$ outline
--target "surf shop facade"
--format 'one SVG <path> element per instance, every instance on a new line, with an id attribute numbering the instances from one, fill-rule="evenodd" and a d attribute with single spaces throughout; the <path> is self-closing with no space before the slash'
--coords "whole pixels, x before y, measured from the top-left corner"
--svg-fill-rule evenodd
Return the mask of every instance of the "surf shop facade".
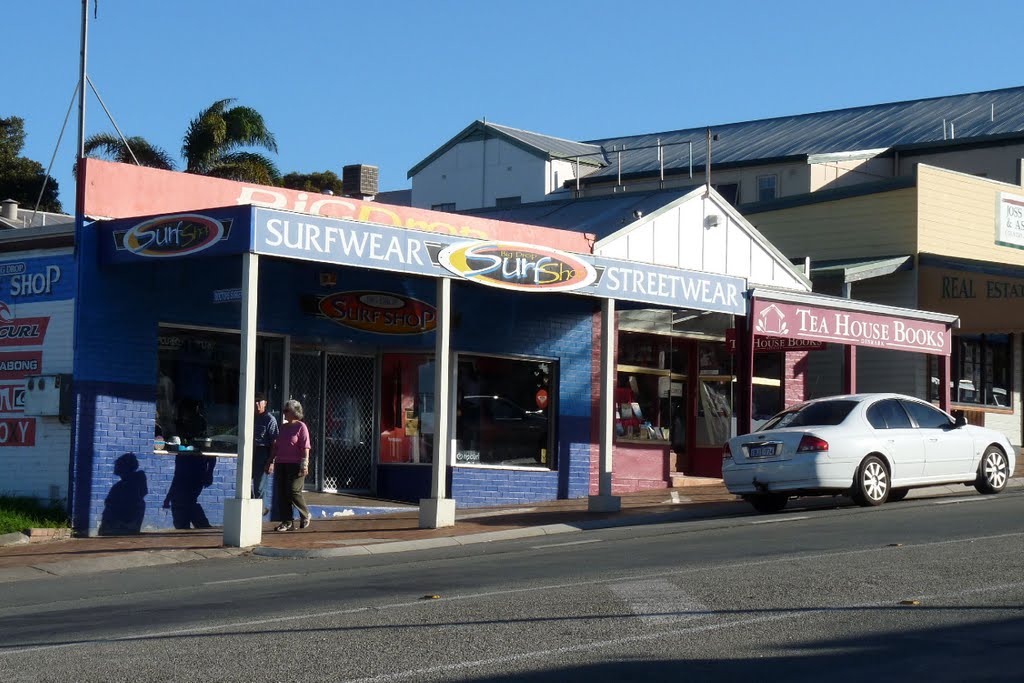
<path id="1" fill-rule="evenodd" d="M 600 402 L 602 380 L 615 385 L 616 312 L 652 308 L 743 317 L 747 307 L 747 278 L 593 254 L 590 235 L 480 219 L 443 231 L 434 224 L 389 224 L 380 216 L 409 209 L 373 207 L 375 223 L 358 212 L 342 218 L 247 205 L 95 221 L 79 228 L 80 295 L 76 323 L 72 509 L 76 527 L 88 533 L 172 527 L 183 483 L 210 525 L 258 527 L 260 509 L 249 497 L 251 408 L 255 391 L 265 392 L 275 413 L 289 396 L 302 402 L 314 443 L 308 487 L 319 491 L 362 491 L 382 498 L 421 502 L 421 514 L 439 521 L 459 506 L 491 505 L 588 496 L 609 500 L 612 492 L 611 447 L 615 421 L 612 402 Z M 159 204 L 170 182 L 231 183 L 132 168 L 129 173 L 163 173 L 150 205 Z M 87 193 L 103 184 L 95 170 L 121 166 L 86 161 Z M 103 216 L 109 207 L 94 198 L 91 214 Z M 201 205 L 201 192 L 184 194 Z"/>

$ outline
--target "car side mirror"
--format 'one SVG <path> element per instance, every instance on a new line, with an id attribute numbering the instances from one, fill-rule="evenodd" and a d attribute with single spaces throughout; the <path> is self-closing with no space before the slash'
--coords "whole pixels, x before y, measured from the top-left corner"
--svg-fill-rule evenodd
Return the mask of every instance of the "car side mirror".
<path id="1" fill-rule="evenodd" d="M 954 428 L 960 428 L 968 424 L 966 417 L 962 412 L 958 412 L 954 417 Z"/>

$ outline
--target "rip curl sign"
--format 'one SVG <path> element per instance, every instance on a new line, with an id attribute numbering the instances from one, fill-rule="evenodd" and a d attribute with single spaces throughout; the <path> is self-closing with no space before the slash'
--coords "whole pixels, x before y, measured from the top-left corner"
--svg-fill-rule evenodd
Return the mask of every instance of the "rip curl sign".
<path id="1" fill-rule="evenodd" d="M 179 257 L 199 253 L 209 248 L 228 237 L 230 229 L 230 221 L 223 221 L 199 214 L 178 214 L 151 219 L 138 224 L 123 232 L 115 232 L 113 236 L 117 250 L 126 250 L 138 256 L 150 258 L 164 258 Z"/>
<path id="2" fill-rule="evenodd" d="M 520 291 L 569 291 L 581 289 L 595 282 L 598 274 L 591 264 L 567 253 L 539 246 L 512 242 L 488 241 L 484 242 L 462 242 L 453 244 L 440 251 L 439 262 L 444 268 L 460 277 L 491 287 Z"/>
<path id="3" fill-rule="evenodd" d="M 340 325 L 362 331 L 388 335 L 406 335 L 423 334 L 434 330 L 436 326 L 436 309 L 430 304 L 411 298 L 383 292 L 369 291 L 352 291 L 334 293 L 320 299 L 318 305 L 319 314 Z"/>

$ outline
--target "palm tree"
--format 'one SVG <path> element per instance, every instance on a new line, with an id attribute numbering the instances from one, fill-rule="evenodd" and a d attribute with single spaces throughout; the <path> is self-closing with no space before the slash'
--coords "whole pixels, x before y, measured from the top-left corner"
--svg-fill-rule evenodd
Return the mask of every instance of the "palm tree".
<path id="1" fill-rule="evenodd" d="M 262 154 L 244 149 L 253 145 L 277 153 L 276 139 L 266 126 L 261 114 L 254 109 L 242 106 L 229 106 L 235 98 L 218 100 L 203 111 L 190 122 L 183 141 L 182 156 L 186 162 L 184 172 L 267 185 L 278 184 L 281 176 L 274 162 Z M 171 156 L 161 148 L 138 136 L 127 138 L 129 150 L 119 136 L 107 132 L 89 136 L 85 144 L 85 154 L 123 163 L 140 165 L 174 171 L 175 163 Z"/>
<path id="2" fill-rule="evenodd" d="M 109 133 L 98 133 L 87 138 L 84 147 L 86 156 L 91 156 L 118 162 L 132 164 L 138 160 L 139 165 L 167 170 L 174 170 L 174 162 L 171 156 L 163 149 L 150 143 L 140 136 L 134 136 L 126 139 L 130 150 L 125 145 L 121 138 Z"/>
<path id="3" fill-rule="evenodd" d="M 257 152 L 245 151 L 245 147 L 261 147 L 272 152 L 277 153 L 276 139 L 266 126 L 261 114 L 254 109 L 242 106 L 228 106 L 236 100 L 229 98 L 215 102 L 190 122 L 183 141 L 182 155 L 186 163 L 185 172 L 270 185 L 279 182 L 280 174 L 274 163 L 267 157 Z"/>

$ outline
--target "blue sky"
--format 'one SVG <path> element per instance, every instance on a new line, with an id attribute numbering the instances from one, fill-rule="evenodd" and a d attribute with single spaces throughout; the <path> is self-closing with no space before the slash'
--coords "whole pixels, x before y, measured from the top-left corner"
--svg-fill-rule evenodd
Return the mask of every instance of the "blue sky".
<path id="1" fill-rule="evenodd" d="M 430 0 L 290 0 L 101 0 L 94 20 L 90 3 L 90 76 L 125 135 L 141 135 L 178 156 L 187 121 L 215 100 L 229 96 L 260 111 L 278 140 L 281 172 L 335 170 L 350 162 L 379 165 L 382 189 L 408 188 L 407 170 L 476 118 L 578 140 L 679 128 L 1022 85 L 1017 26 L 1024 24 L 1024 4 L 1015 0 L 844 2 L 791 0 L 712 2 L 641 0 Z M 0 43 L 0 61 L 6 72 L 0 115 L 25 117 L 28 137 L 24 155 L 48 165 L 78 74 L 80 3 L 76 0 L 10 0 L 4 3 L 5 40 Z M 73 210 L 74 112 L 54 166 L 65 210 Z M 112 130 L 96 99 L 89 97 L 87 133 Z"/>

